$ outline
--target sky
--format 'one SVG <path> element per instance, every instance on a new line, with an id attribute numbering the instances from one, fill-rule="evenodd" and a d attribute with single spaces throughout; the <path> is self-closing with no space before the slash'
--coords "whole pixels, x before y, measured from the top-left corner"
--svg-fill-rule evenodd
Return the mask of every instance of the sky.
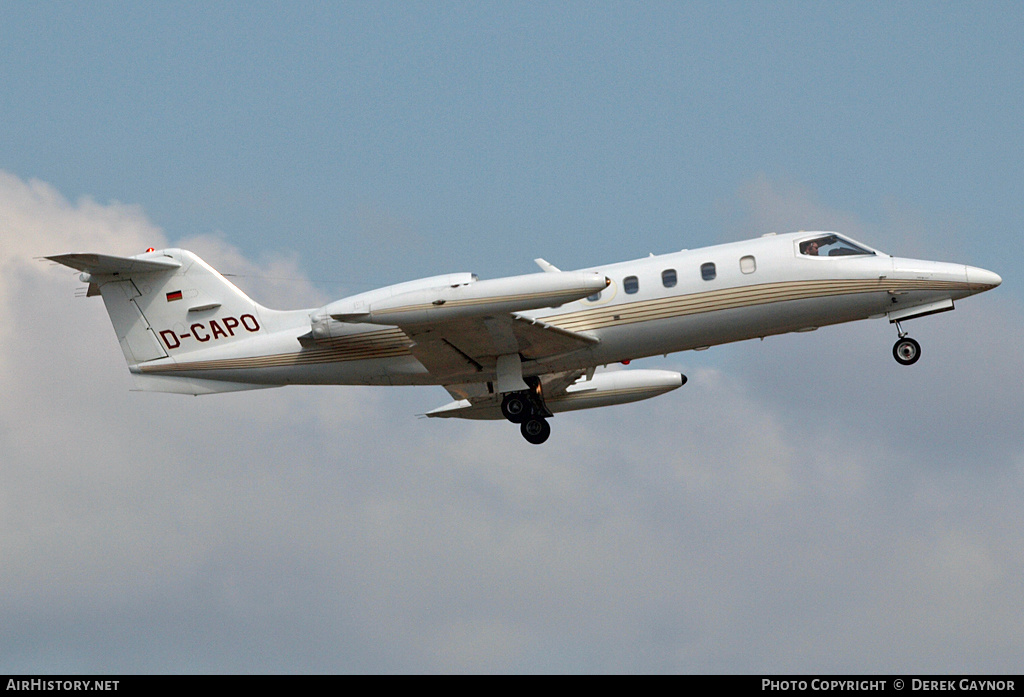
<path id="1" fill-rule="evenodd" d="M 700 2 L 1 3 L 0 37 L 0 558 L 0 673 L 1019 673 L 1024 646 L 1023 288 L 1013 268 L 1024 247 L 1024 7 L 1020 3 Z M 638 404 L 559 415 L 547 444 L 531 447 L 509 424 L 415 418 L 450 399 L 441 388 L 295 387 L 197 398 L 134 392 L 101 302 L 77 297 L 77 276 L 38 257 L 71 252 L 134 254 L 162 245 L 189 247 L 271 308 L 310 307 L 382 285 L 440 273 L 471 271 L 485 278 L 533 272 L 534 257 L 575 268 L 798 229 L 833 229 L 895 255 L 974 264 L 1000 273 L 1003 285 L 946 313 L 906 323 L 924 354 L 911 369 L 891 359 L 895 329 L 880 320 L 639 361 L 636 366 L 680 370 L 690 378 L 681 390 Z"/>

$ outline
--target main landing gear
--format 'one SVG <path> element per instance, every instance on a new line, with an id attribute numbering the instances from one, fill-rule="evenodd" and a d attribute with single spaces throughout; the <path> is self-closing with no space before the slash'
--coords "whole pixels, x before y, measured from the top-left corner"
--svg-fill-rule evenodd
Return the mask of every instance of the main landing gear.
<path id="1" fill-rule="evenodd" d="M 544 443 L 549 437 L 551 432 L 551 428 L 546 419 L 542 417 L 532 415 L 520 424 L 521 435 L 530 443 L 537 445 Z"/>
<path id="2" fill-rule="evenodd" d="M 506 393 L 501 404 L 501 411 L 504 417 L 510 422 L 520 424 L 521 435 L 530 443 L 537 445 L 544 443 L 550 435 L 551 429 L 545 417 L 551 416 L 550 411 L 543 405 L 539 381 L 533 384 L 530 390 Z"/>
<path id="3" fill-rule="evenodd" d="M 915 340 L 907 336 L 907 332 L 900 325 L 899 321 L 895 321 L 896 327 L 899 334 L 899 338 L 893 347 L 893 354 L 895 359 L 902 365 L 911 365 L 917 362 L 921 354 L 921 348 L 919 343 Z"/>

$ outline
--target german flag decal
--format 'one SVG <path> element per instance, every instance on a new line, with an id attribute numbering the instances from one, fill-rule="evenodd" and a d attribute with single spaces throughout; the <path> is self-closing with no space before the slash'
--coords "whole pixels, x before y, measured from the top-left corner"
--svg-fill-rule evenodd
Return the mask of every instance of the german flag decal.
<path id="1" fill-rule="evenodd" d="M 182 291 L 178 289 L 177 291 L 169 292 L 166 295 L 167 302 L 170 302 L 180 300 L 183 298 Z"/>

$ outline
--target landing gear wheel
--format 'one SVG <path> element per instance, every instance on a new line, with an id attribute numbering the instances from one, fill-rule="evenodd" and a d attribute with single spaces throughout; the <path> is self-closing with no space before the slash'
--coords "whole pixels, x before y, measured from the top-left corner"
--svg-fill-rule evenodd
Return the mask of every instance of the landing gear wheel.
<path id="1" fill-rule="evenodd" d="M 532 411 L 530 404 L 527 397 L 519 393 L 507 393 L 503 399 L 501 406 L 502 415 L 509 421 L 513 423 L 523 423 L 530 415 Z"/>
<path id="2" fill-rule="evenodd" d="M 921 352 L 921 347 L 917 341 L 908 337 L 905 337 L 898 340 L 893 347 L 893 354 L 898 363 L 905 365 L 912 365 L 920 358 Z"/>
<path id="3" fill-rule="evenodd" d="M 544 443 L 550 435 L 551 429 L 547 421 L 543 418 L 533 416 L 526 419 L 521 425 L 521 432 L 523 436 L 529 443 L 537 445 Z"/>

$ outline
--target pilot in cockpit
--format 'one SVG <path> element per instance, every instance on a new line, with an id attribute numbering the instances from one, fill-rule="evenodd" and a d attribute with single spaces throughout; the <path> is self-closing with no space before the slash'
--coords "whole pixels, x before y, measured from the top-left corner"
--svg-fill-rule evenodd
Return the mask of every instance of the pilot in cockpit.
<path id="1" fill-rule="evenodd" d="M 812 256 L 818 256 L 820 244 L 820 240 L 814 239 L 801 244 L 801 254 Z"/>
<path id="2" fill-rule="evenodd" d="M 845 239 L 833 234 L 800 242 L 799 247 L 800 254 L 815 257 L 822 256 L 835 257 L 857 255 L 874 255 L 872 251 L 863 248 Z"/>

